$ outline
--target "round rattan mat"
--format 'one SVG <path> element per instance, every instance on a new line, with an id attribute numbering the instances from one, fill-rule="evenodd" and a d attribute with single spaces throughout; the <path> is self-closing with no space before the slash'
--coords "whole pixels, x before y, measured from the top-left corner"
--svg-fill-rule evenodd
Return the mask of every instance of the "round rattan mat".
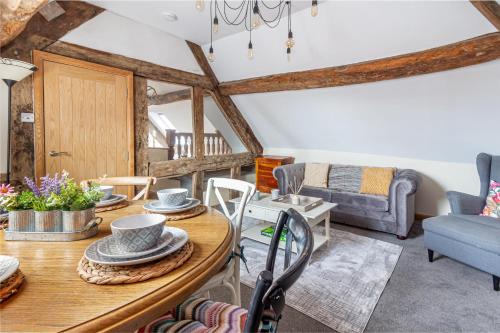
<path id="1" fill-rule="evenodd" d="M 77 270 L 80 277 L 86 282 L 96 284 L 125 284 L 139 282 L 158 277 L 166 274 L 184 264 L 191 256 L 194 249 L 193 242 L 189 241 L 179 250 L 158 261 L 139 265 L 129 266 L 123 266 L 103 265 L 90 262 L 84 257 L 80 260 Z"/>
<path id="2" fill-rule="evenodd" d="M 1 283 L 0 284 L 0 303 L 4 301 L 11 296 L 16 293 L 23 282 L 24 280 L 24 274 L 18 269 L 13 275 L 6 280 Z"/>
<path id="3" fill-rule="evenodd" d="M 126 207 L 129 205 L 129 202 L 125 200 L 116 204 L 104 207 L 96 208 L 95 211 L 96 213 L 110 211 Z"/>
<path id="4" fill-rule="evenodd" d="M 189 210 L 181 212 L 168 214 L 161 214 L 167 217 L 167 221 L 174 221 L 181 220 L 197 216 L 205 212 L 207 207 L 203 205 L 199 205 Z M 151 212 L 146 210 L 147 213 L 153 213 L 155 212 Z"/>

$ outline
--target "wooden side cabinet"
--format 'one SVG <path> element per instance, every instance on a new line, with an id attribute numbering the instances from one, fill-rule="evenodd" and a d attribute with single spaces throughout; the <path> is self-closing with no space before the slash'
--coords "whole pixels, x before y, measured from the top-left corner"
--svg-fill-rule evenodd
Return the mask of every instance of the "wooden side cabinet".
<path id="1" fill-rule="evenodd" d="M 272 172 L 275 167 L 287 164 L 291 164 L 294 163 L 294 158 L 285 156 L 269 156 L 264 155 L 264 156 L 256 158 L 256 186 L 257 190 L 266 193 L 270 193 L 272 189 L 279 188 L 276 180 L 273 176 Z"/>

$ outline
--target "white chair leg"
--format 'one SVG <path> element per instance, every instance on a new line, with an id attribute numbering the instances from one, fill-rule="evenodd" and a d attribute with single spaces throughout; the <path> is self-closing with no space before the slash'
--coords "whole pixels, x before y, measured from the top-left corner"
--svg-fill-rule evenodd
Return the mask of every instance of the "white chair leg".
<path id="1" fill-rule="evenodd" d="M 230 282 L 226 281 L 223 284 L 223 286 L 230 290 L 231 294 L 231 302 L 233 305 L 242 306 L 240 305 L 242 304 L 238 303 L 238 299 L 235 288 L 234 287 Z"/>

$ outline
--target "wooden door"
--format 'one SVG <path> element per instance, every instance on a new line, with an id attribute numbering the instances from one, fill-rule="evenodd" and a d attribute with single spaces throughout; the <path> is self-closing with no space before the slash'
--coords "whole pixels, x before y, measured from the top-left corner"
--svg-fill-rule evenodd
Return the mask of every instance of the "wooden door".
<path id="1" fill-rule="evenodd" d="M 34 52 L 34 60 L 39 69 L 35 78 L 36 134 L 36 172 L 38 177 L 47 173 L 52 174 L 66 170 L 78 182 L 84 179 L 97 178 L 103 176 L 125 176 L 134 175 L 133 145 L 133 124 L 132 91 L 133 73 L 43 52 Z"/>

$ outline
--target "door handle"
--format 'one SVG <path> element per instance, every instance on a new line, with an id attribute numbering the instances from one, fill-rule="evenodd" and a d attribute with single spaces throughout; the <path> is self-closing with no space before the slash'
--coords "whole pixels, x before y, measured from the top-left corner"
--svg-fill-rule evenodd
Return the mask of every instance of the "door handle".
<path id="1" fill-rule="evenodd" d="M 63 152 L 49 151 L 49 156 L 54 157 L 65 155 L 69 156 L 69 153 L 67 152 Z"/>

